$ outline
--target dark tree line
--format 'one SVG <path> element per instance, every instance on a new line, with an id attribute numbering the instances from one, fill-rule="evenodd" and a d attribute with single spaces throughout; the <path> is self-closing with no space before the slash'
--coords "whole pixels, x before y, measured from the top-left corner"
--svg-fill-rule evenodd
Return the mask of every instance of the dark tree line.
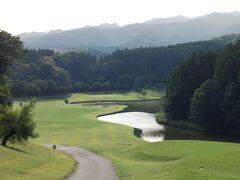
<path id="1" fill-rule="evenodd" d="M 174 45 L 165 47 L 156 47 L 142 48 L 132 49 L 118 50 L 109 55 L 102 57 L 100 61 L 100 71 L 104 79 L 106 79 L 112 84 L 112 89 L 117 90 L 126 90 L 146 87 L 149 88 L 159 88 L 165 85 L 167 81 L 168 77 L 170 73 L 181 61 L 185 59 L 191 55 L 195 52 L 206 52 L 224 48 L 226 41 L 217 39 L 215 40 L 207 41 L 203 41 L 181 44 Z"/>
<path id="2" fill-rule="evenodd" d="M 199 51 L 204 52 L 214 51 L 225 47 L 227 43 L 234 41 L 234 36 L 229 36 L 207 41 L 202 41 L 175 45 L 164 47 L 155 47 L 131 49 L 118 50 L 108 55 L 103 56 L 98 60 L 89 53 L 79 52 L 56 53 L 51 50 L 27 50 L 24 63 L 15 63 L 12 67 L 12 93 L 16 96 L 32 96 L 41 95 L 62 94 L 77 91 L 98 91 L 121 90 L 134 90 L 144 88 L 155 88 L 160 89 L 165 86 L 169 75 L 172 70 L 181 63 L 182 60 Z"/>
<path id="3" fill-rule="evenodd" d="M 240 131 L 240 53 L 240 40 L 234 45 L 228 45 L 224 50 L 216 52 L 195 54 L 178 66 L 171 75 L 171 76 L 168 82 L 166 97 L 167 95 L 166 111 L 168 114 L 169 121 L 177 121 L 182 120 L 196 123 L 203 127 L 204 130 L 208 132 L 217 132 Z"/>
<path id="4" fill-rule="evenodd" d="M 54 52 L 49 50 L 28 50 L 26 54 L 25 59 L 26 59 L 24 63 L 16 63 L 11 67 L 12 73 L 12 92 L 14 95 L 29 96 L 41 95 L 54 94 L 63 94 L 69 92 L 70 84 L 70 77 L 69 72 L 59 67 L 56 63 L 54 59 Z"/>

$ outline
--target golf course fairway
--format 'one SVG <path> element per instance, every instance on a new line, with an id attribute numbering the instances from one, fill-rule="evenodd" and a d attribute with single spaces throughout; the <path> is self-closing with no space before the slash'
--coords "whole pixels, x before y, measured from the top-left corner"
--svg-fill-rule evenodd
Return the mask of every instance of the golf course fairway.
<path id="1" fill-rule="evenodd" d="M 50 98 L 38 99 L 36 108 L 34 112 L 35 120 L 37 123 L 37 131 L 40 135 L 40 137 L 31 141 L 30 149 L 35 147 L 35 145 L 50 144 L 59 144 L 85 148 L 111 160 L 115 168 L 118 177 L 122 180 L 157 180 L 161 179 L 166 180 L 188 180 L 195 179 L 199 180 L 204 179 L 215 180 L 224 179 L 229 180 L 240 179 L 240 145 L 235 143 L 231 143 L 204 141 L 176 140 L 170 140 L 154 143 L 147 142 L 133 135 L 131 127 L 98 121 L 95 116 L 122 110 L 124 106 L 117 105 L 111 106 L 84 106 L 65 104 L 63 97 L 56 98 Z M 144 98 L 134 93 L 118 93 L 98 94 L 85 93 L 81 94 L 74 94 L 70 101 L 99 100 L 125 100 L 142 99 Z M 58 168 L 62 166 L 60 162 L 56 173 L 61 171 L 63 176 L 69 173 L 73 167 L 73 161 L 66 156 L 62 157 L 62 153 L 56 152 L 60 154 L 58 161 L 63 161 L 65 157 L 68 164 L 64 170 Z M 160 98 L 161 94 L 154 91 L 148 91 L 147 95 L 144 99 L 149 99 Z M 51 176 L 52 172 L 47 170 L 44 174 L 49 179 L 56 179 Z M 54 158 L 56 155 L 51 152 L 43 156 Z M 4 166 L 1 160 L 0 167 Z M 2 171 L 0 171 L 0 176 L 2 175 Z"/>

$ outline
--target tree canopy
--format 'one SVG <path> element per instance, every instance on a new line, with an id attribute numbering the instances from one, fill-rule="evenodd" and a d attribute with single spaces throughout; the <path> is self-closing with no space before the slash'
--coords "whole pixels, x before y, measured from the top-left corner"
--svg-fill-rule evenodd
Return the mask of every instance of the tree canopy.
<path id="1" fill-rule="evenodd" d="M 169 80 L 167 90 L 167 100 L 166 111 L 168 114 L 169 121 L 176 121 L 180 120 L 191 121 L 200 125 L 208 132 L 219 132 L 240 131 L 240 94 L 239 96 L 240 88 L 240 40 L 234 45 L 229 45 L 221 51 L 214 53 L 196 54 L 189 59 L 180 64 L 180 65 L 172 74 Z"/>
<path id="2" fill-rule="evenodd" d="M 19 39 L 18 37 L 13 36 L 10 34 L 4 31 L 0 31 L 0 104 L 5 105 L 10 105 L 12 102 L 9 85 L 8 84 L 8 79 L 6 75 L 8 68 L 14 61 L 18 61 L 21 60 L 22 57 L 24 52 L 22 43 Z"/>
<path id="3" fill-rule="evenodd" d="M 14 60 L 18 60 L 22 58 L 24 52 L 23 49 L 23 45 L 19 38 L 19 37 L 12 36 L 12 35 L 4 31 L 0 31 L 0 75 L 2 76 L 6 71 L 8 66 L 12 64 Z"/>
<path id="4" fill-rule="evenodd" d="M 12 67 L 13 74 L 12 77 L 12 93 L 16 96 L 33 96 L 40 95 L 61 94 L 78 91 L 98 91 L 121 90 L 131 90 L 149 88 L 163 89 L 167 82 L 168 77 L 171 71 L 179 65 L 184 60 L 199 51 L 204 52 L 213 51 L 224 48 L 229 41 L 225 41 L 226 37 L 221 39 L 215 39 L 207 41 L 202 41 L 168 46 L 164 47 L 154 47 L 130 49 L 120 49 L 110 54 L 101 56 L 99 59 L 89 53 L 83 52 L 70 52 L 60 53 L 49 50 L 27 50 L 24 63 L 15 63 Z"/>
<path id="5" fill-rule="evenodd" d="M 5 108 L 1 110 L 0 123 L 0 130 L 2 139 L 2 143 L 0 143 L 4 146 L 6 146 L 8 140 L 9 140 L 14 143 L 15 142 L 23 143 L 28 141 L 29 138 L 34 138 L 38 137 L 38 133 L 35 133 L 36 124 L 33 120 L 32 113 L 32 111 L 35 106 L 35 102 L 32 101 L 28 104 L 22 105 L 19 110 L 9 108 Z"/>
<path id="6" fill-rule="evenodd" d="M 6 32 L 0 30 L 0 137 L 2 140 L 1 145 L 6 146 L 8 140 L 11 140 L 13 142 L 18 142 L 22 143 L 27 141 L 30 138 L 34 138 L 38 135 L 34 132 L 36 125 L 32 117 L 32 110 L 36 104 L 32 101 L 27 105 L 22 105 L 19 110 L 13 109 L 12 104 L 12 96 L 10 92 L 8 76 L 7 77 L 8 68 L 13 62 L 18 63 L 20 62 L 23 56 L 24 52 L 23 46 L 21 42 L 18 37 L 13 36 Z"/>

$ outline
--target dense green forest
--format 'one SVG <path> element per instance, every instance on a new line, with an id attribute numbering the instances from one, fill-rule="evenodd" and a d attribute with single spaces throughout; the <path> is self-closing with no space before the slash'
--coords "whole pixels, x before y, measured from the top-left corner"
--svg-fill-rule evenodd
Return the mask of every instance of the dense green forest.
<path id="1" fill-rule="evenodd" d="M 224 132 L 240 130 L 240 62 L 240 40 L 234 45 L 228 45 L 224 50 L 217 52 L 201 53 L 197 53 L 193 55 L 187 60 L 181 63 L 174 71 L 169 79 L 166 93 L 167 97 L 166 110 L 168 114 L 168 121 L 177 122 L 186 121 L 200 125 L 206 132 Z"/>
<path id="2" fill-rule="evenodd" d="M 27 50 L 24 63 L 15 63 L 12 67 L 12 93 L 16 96 L 31 96 L 44 95 L 61 94 L 78 91 L 99 91 L 122 90 L 129 90 L 143 88 L 153 88 L 162 89 L 165 85 L 171 71 L 182 61 L 190 56 L 195 52 L 206 52 L 213 51 L 224 48 L 227 44 L 232 43 L 239 39 L 239 35 L 229 35 L 207 41 L 202 41 L 175 45 L 164 47 L 155 47 L 131 49 L 117 50 L 111 54 L 97 58 L 92 54 L 84 52 L 72 52 L 60 53 L 49 50 Z"/>

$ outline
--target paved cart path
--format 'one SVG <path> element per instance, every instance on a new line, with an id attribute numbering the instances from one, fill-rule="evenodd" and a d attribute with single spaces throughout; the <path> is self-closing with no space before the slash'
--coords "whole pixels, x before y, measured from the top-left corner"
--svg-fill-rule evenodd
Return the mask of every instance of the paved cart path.
<path id="1" fill-rule="evenodd" d="M 113 167 L 111 162 L 107 159 L 93 153 L 85 149 L 76 147 L 70 147 L 59 145 L 57 145 L 57 150 L 59 150 L 73 157 L 77 163 L 77 166 L 73 174 L 68 178 L 66 179 L 71 180 L 116 180 L 118 179 L 116 175 Z M 48 144 L 43 146 L 47 147 L 52 148 L 52 145 Z"/>

